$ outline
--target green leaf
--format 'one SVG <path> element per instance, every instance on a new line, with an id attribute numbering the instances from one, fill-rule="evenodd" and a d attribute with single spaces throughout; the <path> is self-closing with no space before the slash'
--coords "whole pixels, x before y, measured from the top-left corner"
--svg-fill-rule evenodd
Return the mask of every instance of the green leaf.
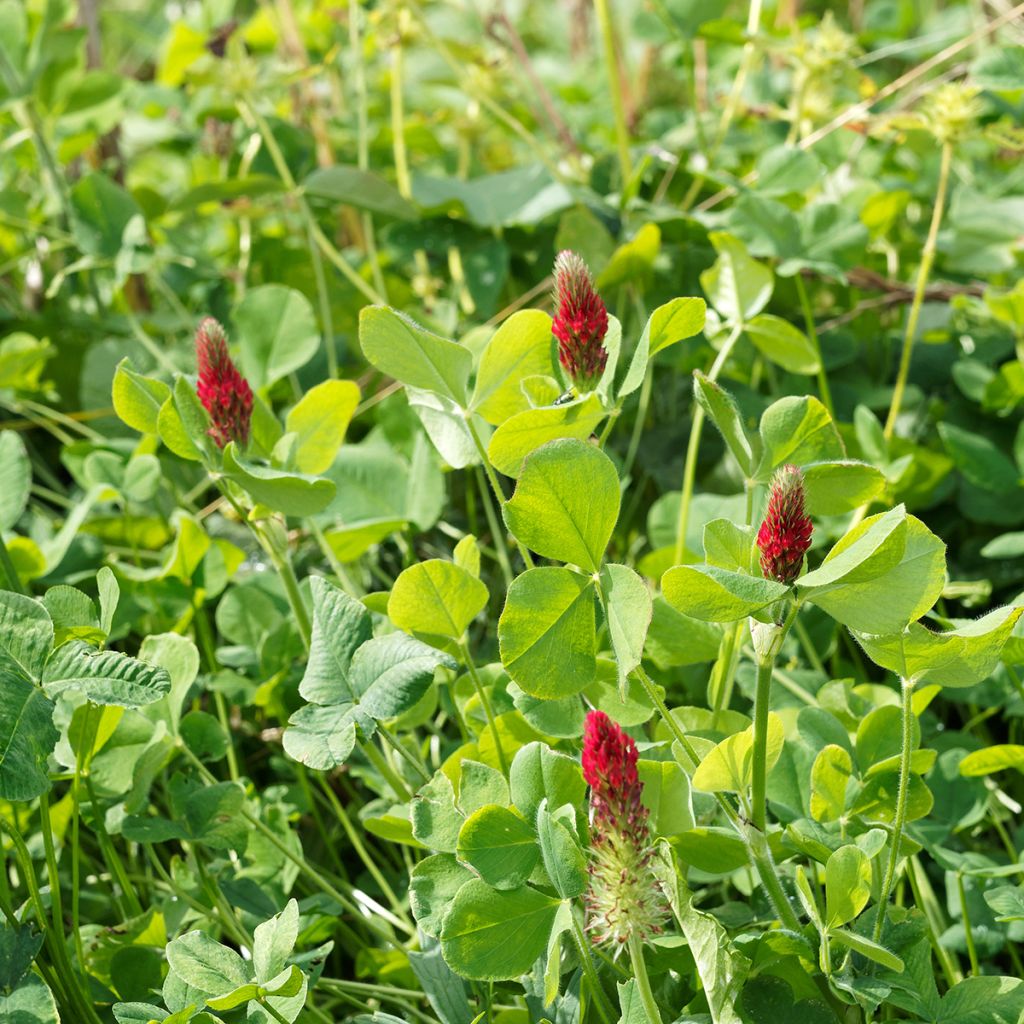
<path id="1" fill-rule="evenodd" d="M 677 611 L 703 621 L 712 622 L 730 622 L 746 617 L 778 600 L 789 592 L 789 588 L 784 584 L 711 566 L 693 566 L 685 565 L 671 568 L 663 575 L 661 583 L 664 598 Z"/>
<path id="2" fill-rule="evenodd" d="M 365 606 L 322 577 L 313 576 L 310 581 L 313 603 L 313 616 L 311 646 L 304 674 L 298 690 L 306 700 L 321 704 L 338 703 L 354 699 L 356 695 L 349 678 L 352 657 L 358 647 L 372 636 L 372 619 Z"/>
<path id="3" fill-rule="evenodd" d="M 218 1011 L 230 1010 L 258 997 L 260 989 L 256 983 L 249 983 L 240 986 L 227 994 L 219 997 L 212 997 L 207 999 L 206 1003 L 209 1008 Z"/>
<path id="4" fill-rule="evenodd" d="M 29 974 L 12 990 L 6 993 L 0 990 L 0 1019 L 14 1024 L 59 1024 L 60 1018 L 53 995 L 41 978 L 34 974 Z"/>
<path id="5" fill-rule="evenodd" d="M 771 297 L 774 281 L 772 271 L 766 266 L 751 258 L 744 244 L 736 238 L 723 232 L 710 232 L 709 239 L 719 255 L 715 264 L 701 274 L 701 285 L 709 301 L 726 321 L 735 323 L 748 321 L 763 309 Z"/>
<path id="6" fill-rule="evenodd" d="M 441 945 L 445 960 L 456 973 L 471 980 L 512 980 L 530 971 L 534 963 L 545 951 L 559 901 L 526 886 L 508 891 L 496 891 L 480 879 L 472 879 L 464 884 L 457 894 L 442 926 Z"/>
<path id="7" fill-rule="evenodd" d="M 54 643 L 54 626 L 46 607 L 41 603 L 29 597 L 9 591 L 0 591 L 0 668 L 7 669 L 29 680 L 39 680 L 47 657 Z"/>
<path id="8" fill-rule="evenodd" d="M 618 516 L 620 500 L 618 476 L 610 459 L 599 449 L 581 440 L 565 439 L 549 442 L 532 453 L 525 461 L 513 496 L 504 506 L 505 521 L 511 531 L 526 547 L 542 556 L 573 564 L 592 573 L 598 571 Z"/>
<path id="9" fill-rule="evenodd" d="M 706 793 L 729 792 L 746 792 L 752 783 L 753 737 L 753 727 L 728 737 L 709 751 L 702 759 L 692 777 L 692 787 Z M 784 733 L 782 721 L 776 713 L 769 713 L 766 760 L 769 772 L 781 755 L 784 741 Z"/>
<path id="10" fill-rule="evenodd" d="M 486 606 L 489 598 L 488 590 L 484 583 L 454 563 L 440 559 L 432 559 L 409 567 L 400 574 L 395 582 L 388 600 L 388 616 L 398 628 L 411 633 L 461 640 L 470 624 Z"/>
<path id="11" fill-rule="evenodd" d="M 953 986 L 941 999 L 940 1010 L 936 1020 L 938 1024 L 1017 1024 L 1024 1013 L 1024 981 L 1015 977 L 1004 977 L 991 975 L 966 978 Z"/>
<path id="12" fill-rule="evenodd" d="M 653 860 L 653 866 L 691 953 L 705 994 L 714 1024 L 742 1024 L 736 1008 L 741 988 L 749 974 L 750 962 L 734 945 L 718 918 L 693 907 L 692 897 L 683 880 L 684 876 L 666 840 L 660 840 L 657 845 L 657 855 Z"/>
<path id="13" fill-rule="evenodd" d="M 705 327 L 706 305 L 703 299 L 679 297 L 655 309 L 648 319 L 632 357 L 629 368 L 618 391 L 618 398 L 622 399 L 637 389 L 643 381 L 650 359 L 663 349 L 697 334 Z"/>
<path id="14" fill-rule="evenodd" d="M 856 527 L 840 540 L 828 554 L 819 568 L 808 573 L 796 581 L 799 587 L 812 593 L 833 589 L 845 583 L 857 583 L 872 580 L 890 570 L 900 562 L 906 548 L 907 520 L 905 507 L 901 505 L 887 512 L 871 518 L 866 528 Z"/>
<path id="15" fill-rule="evenodd" d="M 750 475 L 754 472 L 755 456 L 752 445 L 744 427 L 739 409 L 731 394 L 700 371 L 694 370 L 694 395 L 697 402 L 722 435 L 731 453 L 736 460 L 744 474 Z"/>
<path id="16" fill-rule="evenodd" d="M 252 980 L 252 970 L 238 953 L 222 945 L 198 930 L 193 930 L 171 941 L 166 948 L 167 961 L 174 974 L 188 985 L 209 996 L 226 995 Z"/>
<path id="17" fill-rule="evenodd" d="M 527 377 L 550 374 L 552 370 L 552 322 L 550 316 L 540 310 L 520 310 L 504 321 L 488 342 L 481 358 L 470 408 L 495 427 L 516 414 L 527 410 L 531 407 L 520 383 Z"/>
<path id="18" fill-rule="evenodd" d="M 327 380 L 311 388 L 287 414 L 285 428 L 287 432 L 296 434 L 295 465 L 302 473 L 316 474 L 323 473 L 332 463 L 343 441 L 350 421 L 359 402 L 360 392 L 358 385 L 353 381 Z"/>
<path id="19" fill-rule="evenodd" d="M 379 370 L 404 384 L 438 394 L 465 408 L 468 403 L 468 382 L 474 358 L 468 349 L 428 331 L 393 309 L 383 306 L 369 306 L 361 309 L 359 321 L 359 341 L 365 358 Z"/>
<path id="20" fill-rule="evenodd" d="M 872 873 L 870 860 L 860 848 L 854 845 L 844 845 L 831 854 L 825 867 L 826 903 L 825 925 L 829 928 L 839 927 L 856 918 L 866 906 L 871 894 Z"/>
<path id="21" fill-rule="evenodd" d="M 876 498 L 884 490 L 886 483 L 885 475 L 878 469 L 866 463 L 850 460 L 813 463 L 802 467 L 804 476 L 805 500 L 807 511 L 814 516 L 840 515 L 852 511 Z"/>
<path id="22" fill-rule="evenodd" d="M 975 685 L 990 676 L 999 663 L 1002 650 L 1022 612 L 1021 608 L 998 608 L 979 619 L 943 633 L 935 633 L 914 622 L 901 634 L 878 636 L 855 632 L 856 637 L 866 652 L 877 664 L 894 672 L 903 679 L 915 681 L 925 680 L 935 685 L 951 687 L 966 687 Z"/>
<path id="23" fill-rule="evenodd" d="M 820 359 L 813 344 L 806 334 L 782 318 L 769 314 L 760 314 L 745 324 L 745 332 L 758 350 L 770 361 L 795 374 L 812 375 L 820 370 Z"/>
<path id="24" fill-rule="evenodd" d="M 608 262 L 596 279 L 596 284 L 599 289 L 608 289 L 630 281 L 645 282 L 652 272 L 661 246 L 661 231 L 656 223 L 644 223 L 633 238 L 623 243 L 614 250 Z"/>
<path id="25" fill-rule="evenodd" d="M 121 250 L 125 230 L 132 218 L 141 215 L 140 209 L 130 194 L 101 172 L 90 172 L 81 177 L 72 188 L 70 196 L 72 229 L 79 247 L 85 254 L 102 259 L 113 259 Z"/>
<path id="26" fill-rule="evenodd" d="M 548 806 L 559 808 L 567 804 L 578 806 L 585 797 L 586 787 L 579 761 L 551 748 L 544 743 L 535 741 L 527 744 L 517 751 L 510 769 L 510 786 L 513 803 L 527 820 L 535 820 L 541 803 L 546 799 Z"/>
<path id="27" fill-rule="evenodd" d="M 830 928 L 829 933 L 830 939 L 858 953 L 892 971 L 903 973 L 905 965 L 901 958 L 881 944 L 847 929 L 839 928 Z"/>
<path id="28" fill-rule="evenodd" d="M 413 837 L 431 849 L 449 853 L 456 851 L 460 831 L 465 817 L 457 807 L 452 783 L 443 772 L 439 771 L 421 787 L 411 805 L 410 815 Z"/>
<path id="29" fill-rule="evenodd" d="M 984 776 L 1011 768 L 1024 772 L 1024 745 L 1012 744 L 996 744 L 970 753 L 961 760 L 959 768 L 960 774 L 966 777 Z"/>
<path id="30" fill-rule="evenodd" d="M 536 821 L 537 827 L 537 837 L 545 870 L 556 892 L 562 899 L 570 900 L 584 894 L 588 883 L 587 860 L 578 840 L 563 821 L 549 811 L 544 800 L 538 809 Z"/>
<path id="31" fill-rule="evenodd" d="M 1024 886 L 1001 886 L 994 889 L 988 890 L 983 893 L 986 902 L 997 916 L 996 920 L 1001 923 L 1006 923 L 1024 920 Z"/>
<path id="32" fill-rule="evenodd" d="M 620 690 L 625 690 L 628 676 L 641 662 L 648 629 L 653 615 L 653 602 L 647 585 L 635 571 L 624 565 L 609 563 L 601 568 L 600 579 L 609 636 L 616 661 Z"/>
<path id="33" fill-rule="evenodd" d="M 254 942 L 252 953 L 256 980 L 265 985 L 286 969 L 288 958 L 292 955 L 298 937 L 299 915 L 297 901 L 293 898 L 288 901 L 284 909 L 278 914 L 257 926 L 254 933 Z"/>
<path id="34" fill-rule="evenodd" d="M 528 880 L 541 855 L 533 828 L 516 812 L 497 805 L 488 805 L 477 810 L 466 819 L 459 832 L 456 851 L 459 858 L 477 872 L 482 879 L 494 888 L 503 890 L 519 888 Z"/>
<path id="35" fill-rule="evenodd" d="M 835 744 L 828 744 L 818 752 L 812 765 L 811 778 L 810 812 L 814 821 L 829 822 L 838 820 L 845 811 L 847 786 L 852 773 L 852 760 L 847 750 Z"/>
<path id="36" fill-rule="evenodd" d="M 764 453 L 757 471 L 758 482 L 767 483 L 776 469 L 783 464 L 790 463 L 800 466 L 814 462 L 843 460 L 846 454 L 841 438 L 825 406 L 816 398 L 809 396 L 797 397 L 791 396 L 777 400 L 762 415 L 759 428 Z"/>
<path id="37" fill-rule="evenodd" d="M 43 942 L 43 935 L 35 932 L 31 926 L 6 923 L 0 924 L 0 990 L 13 988 L 28 971 Z"/>
<path id="38" fill-rule="evenodd" d="M 15 802 L 29 801 L 38 797 L 50 788 L 46 764 L 60 735 L 53 723 L 54 705 L 42 692 L 22 676 L 4 667 L 0 669 L 0 799 Z"/>
<path id="39" fill-rule="evenodd" d="M 520 475 L 525 457 L 548 442 L 563 438 L 587 439 L 605 416 L 605 412 L 596 393 L 591 393 L 584 397 L 562 405 L 531 409 L 515 414 L 501 424 L 493 435 L 487 449 L 489 459 L 497 471 L 514 478 Z"/>
<path id="40" fill-rule="evenodd" d="M 314 170 L 302 184 L 303 192 L 312 199 L 323 199 L 404 221 L 416 221 L 418 214 L 415 206 L 406 199 L 389 183 L 378 175 L 354 166 L 335 165 Z"/>
<path id="41" fill-rule="evenodd" d="M 190 432 L 186 427 L 173 396 L 166 399 L 159 410 L 157 421 L 157 431 L 162 442 L 170 451 L 181 458 L 191 461 L 200 461 L 200 450 L 193 441 Z"/>
<path id="42" fill-rule="evenodd" d="M 133 370 L 129 359 L 125 357 L 117 366 L 112 385 L 112 400 L 115 411 L 122 421 L 140 433 L 157 434 L 157 422 L 160 409 L 171 393 L 170 387 L 164 382 L 138 374 Z"/>
<path id="43" fill-rule="evenodd" d="M 509 674 L 528 694 L 548 699 L 565 697 L 577 693 L 593 680 L 596 670 L 595 596 L 593 581 L 567 569 L 556 567 L 541 567 L 528 570 L 512 582 L 498 625 L 498 636 L 501 660 Z"/>
<path id="44" fill-rule="evenodd" d="M 945 545 L 915 517 L 907 516 L 906 541 L 901 561 L 885 573 L 863 582 L 848 582 L 832 590 L 810 594 L 809 600 L 840 622 L 859 632 L 881 634 L 897 633 L 930 609 L 941 593 L 945 580 Z M 842 539 L 833 552 L 844 550 L 871 529 L 882 516 L 873 516 L 866 519 Z"/>
<path id="45" fill-rule="evenodd" d="M 229 442 L 223 453 L 225 474 L 249 493 L 254 500 L 283 515 L 308 516 L 321 511 L 328 506 L 335 496 L 336 488 L 332 481 L 324 478 L 297 473 L 291 473 L 259 465 L 241 456 L 234 442 Z"/>
<path id="46" fill-rule="evenodd" d="M 310 704 L 301 708 L 292 715 L 283 734 L 283 743 L 286 753 L 295 760 L 315 770 L 324 771 L 340 766 L 346 762 L 354 749 L 357 737 L 356 726 L 357 716 L 355 704 L 335 704 L 324 706 Z"/>
<path id="47" fill-rule="evenodd" d="M 641 758 L 637 764 L 638 775 L 643 785 L 642 802 L 649 809 L 651 826 L 656 836 L 671 837 L 688 831 L 695 826 L 690 781 L 676 761 L 654 761 Z"/>
<path id="48" fill-rule="evenodd" d="M 154 703 L 169 692 L 172 683 L 166 670 L 112 650 L 98 651 L 81 641 L 73 640 L 57 649 L 46 662 L 43 672 L 43 685 L 47 695 L 54 697 L 68 690 L 78 691 L 93 703 L 135 708 Z"/>
<path id="49" fill-rule="evenodd" d="M 707 565 L 745 574 L 749 573 L 753 560 L 755 537 L 753 527 L 739 526 L 726 519 L 716 519 L 706 524 L 703 533 L 703 543 Z"/>
<path id="50" fill-rule="evenodd" d="M 266 388 L 305 365 L 316 353 L 320 345 L 320 335 L 313 309 L 308 299 L 300 291 L 278 284 L 267 284 L 250 289 L 234 309 L 232 319 L 240 341 L 242 370 L 254 390 Z"/>
<path id="51" fill-rule="evenodd" d="M 429 856 L 418 862 L 410 873 L 409 895 L 410 907 L 418 925 L 422 931 L 434 938 L 439 936 L 443 920 L 457 892 L 471 876 L 469 871 L 465 868 L 449 852 Z"/>
<path id="52" fill-rule="evenodd" d="M 432 684 L 436 669 L 442 666 L 453 670 L 457 665 L 449 655 L 402 633 L 393 633 L 372 639 L 362 645 L 352 658 L 350 669 L 350 683 L 359 696 L 359 705 L 362 711 L 376 719 L 389 719 L 409 711 L 425 694 Z"/>

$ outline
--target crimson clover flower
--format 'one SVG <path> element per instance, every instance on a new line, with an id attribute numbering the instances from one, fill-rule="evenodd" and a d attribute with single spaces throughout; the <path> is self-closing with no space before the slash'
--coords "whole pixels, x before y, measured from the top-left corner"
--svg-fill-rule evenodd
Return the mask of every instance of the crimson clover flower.
<path id="1" fill-rule="evenodd" d="M 800 574 L 804 557 L 811 544 L 813 525 L 805 510 L 805 495 L 803 474 L 795 465 L 785 465 L 778 470 L 772 480 L 767 510 L 756 539 L 757 546 L 761 553 L 760 564 L 764 578 L 787 584 L 793 583 Z"/>
<path id="2" fill-rule="evenodd" d="M 590 711 L 586 719 L 582 760 L 584 777 L 591 788 L 592 857 L 589 865 L 590 883 L 586 899 L 589 922 L 597 943 L 613 943 L 617 950 L 623 948 L 634 935 L 642 942 L 661 931 L 667 908 L 667 902 L 652 865 L 654 853 L 648 822 L 648 811 L 641 801 L 643 785 L 637 771 L 638 754 L 634 741 L 602 711 Z"/>
<path id="3" fill-rule="evenodd" d="M 596 290 L 589 270 L 581 257 L 575 252 L 565 250 L 558 254 L 554 267 L 556 306 L 552 330 L 558 342 L 560 363 L 576 388 L 582 392 L 592 391 L 604 372 L 608 354 L 603 344 L 608 328 L 608 316 L 605 304 Z"/>
<path id="4" fill-rule="evenodd" d="M 198 372 L 197 395 L 212 420 L 208 434 L 222 450 L 230 440 L 243 445 L 248 441 L 253 404 L 253 395 L 249 384 L 239 371 L 229 355 L 225 331 L 219 322 L 211 317 L 206 317 L 200 323 L 195 336 L 195 344 Z"/>

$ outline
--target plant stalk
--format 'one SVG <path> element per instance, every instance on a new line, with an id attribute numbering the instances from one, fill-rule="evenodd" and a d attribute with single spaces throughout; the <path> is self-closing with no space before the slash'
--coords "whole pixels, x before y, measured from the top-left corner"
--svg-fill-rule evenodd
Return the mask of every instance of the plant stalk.
<path id="1" fill-rule="evenodd" d="M 919 318 L 930 273 L 936 254 L 937 237 L 942 219 L 948 188 L 953 151 L 953 142 L 947 141 L 943 144 L 938 184 L 932 217 L 925 245 L 922 251 L 912 302 L 908 315 L 900 362 L 890 407 L 883 433 L 888 441 L 893 435 L 903 400 L 908 378 Z"/>
<path id="2" fill-rule="evenodd" d="M 651 987 L 644 959 L 642 944 L 636 934 L 631 934 L 628 943 L 628 947 L 635 981 L 646 1013 L 651 1024 L 662 1024 L 662 1018 Z"/>
<path id="3" fill-rule="evenodd" d="M 685 548 L 685 539 L 694 487 L 697 461 L 705 417 L 703 408 L 694 400 L 691 430 L 686 453 L 682 482 L 674 559 L 674 564 L 680 564 L 683 560 Z M 712 383 L 716 381 L 730 353 L 741 335 L 743 324 L 737 323 L 718 353 L 708 373 L 708 378 Z"/>
<path id="4" fill-rule="evenodd" d="M 621 193 L 624 199 L 626 190 L 632 175 L 630 148 L 630 141 L 623 96 L 624 84 L 621 77 L 616 43 L 615 30 L 609 0 L 594 0 L 595 11 L 602 38 L 608 85 L 611 97 L 621 178 Z"/>
<path id="5" fill-rule="evenodd" d="M 911 756 L 913 714 L 912 699 L 914 681 L 903 679 L 901 683 L 901 717 L 902 731 L 898 789 L 895 818 L 890 839 L 891 846 L 880 893 L 873 934 L 874 941 L 878 942 L 882 934 L 885 921 L 888 902 L 893 888 L 899 857 L 899 851 L 906 818 Z"/>

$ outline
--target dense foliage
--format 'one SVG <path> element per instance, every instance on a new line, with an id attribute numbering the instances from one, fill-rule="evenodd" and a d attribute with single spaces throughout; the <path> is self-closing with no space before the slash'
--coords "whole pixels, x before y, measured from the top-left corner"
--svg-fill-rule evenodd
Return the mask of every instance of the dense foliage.
<path id="1" fill-rule="evenodd" d="M 1024 728 L 1024 159 L 1024 5 L 863 0 L 846 5 L 678 0 L 359 3 L 352 0 L 0 0 L 0 1020 L 26 1024 L 260 1024 L 343 1020 L 451 1024 L 1021 1023 L 1024 1019 Z"/>

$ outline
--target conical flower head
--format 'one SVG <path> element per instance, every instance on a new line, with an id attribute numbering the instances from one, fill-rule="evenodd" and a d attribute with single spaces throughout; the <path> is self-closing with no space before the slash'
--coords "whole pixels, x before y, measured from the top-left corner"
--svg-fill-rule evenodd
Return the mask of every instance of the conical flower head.
<path id="1" fill-rule="evenodd" d="M 200 324 L 195 334 L 195 343 L 198 374 L 197 393 L 212 422 L 208 434 L 221 449 L 231 440 L 243 445 L 248 442 L 253 403 L 253 395 L 250 387 L 229 356 L 226 333 L 217 320 L 207 316 Z"/>
<path id="2" fill-rule="evenodd" d="M 813 525 L 805 509 L 805 496 L 803 474 L 794 465 L 785 465 L 777 471 L 772 481 L 767 510 L 757 536 L 757 545 L 761 553 L 760 564 L 764 578 L 787 584 L 793 583 L 800 574 L 804 557 L 811 544 Z"/>
<path id="3" fill-rule="evenodd" d="M 598 943 L 610 943 L 620 950 L 634 934 L 641 942 L 660 932 L 667 912 L 667 902 L 652 865 L 654 853 L 648 823 L 648 812 L 641 800 L 643 786 L 637 771 L 637 751 L 634 741 L 602 711 L 591 711 L 586 719 L 582 760 L 584 777 L 591 788 L 592 857 L 589 865 L 590 883 L 587 895 L 588 925 Z"/>
<path id="4" fill-rule="evenodd" d="M 582 392 L 594 390 L 604 371 L 608 355 L 603 343 L 608 327 L 608 316 L 605 304 L 595 289 L 591 275 L 583 259 L 575 252 L 565 250 L 558 254 L 554 265 L 555 288 L 555 312 L 552 331 L 558 342 L 560 363 L 578 390 Z"/>

